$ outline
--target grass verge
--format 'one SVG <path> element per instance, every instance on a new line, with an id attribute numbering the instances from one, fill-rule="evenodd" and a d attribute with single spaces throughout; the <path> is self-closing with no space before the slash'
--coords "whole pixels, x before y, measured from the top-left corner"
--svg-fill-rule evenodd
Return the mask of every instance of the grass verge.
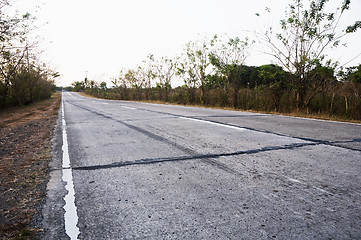
<path id="1" fill-rule="evenodd" d="M 218 109 L 235 111 L 239 111 L 255 113 L 260 113 L 276 115 L 284 116 L 297 117 L 315 119 L 332 121 L 345 122 L 356 123 L 361 124 L 361 121 L 357 120 L 352 120 L 336 116 L 332 116 L 325 114 L 308 114 L 304 112 L 300 112 L 282 113 L 278 112 L 262 111 L 246 110 L 229 107 L 206 106 L 203 105 L 187 105 L 187 106 L 198 107 L 214 109 Z M 168 102 L 164 102 L 159 100 L 155 101 L 150 100 L 146 100 L 138 101 L 130 100 L 128 101 L 139 102 L 152 103 L 157 104 L 176 105 L 180 106 L 184 106 L 186 105 L 174 103 Z M 81 96 L 92 98 L 97 98 L 93 96 L 82 92 L 78 92 L 78 94 L 83 95 Z"/>
<path id="2" fill-rule="evenodd" d="M 61 100 L 61 93 L 57 92 L 49 99 L 24 106 L 5 109 L 0 112 L 0 177 L 0 189 L 1 193 L 0 200 L 0 239 L 38 239 L 39 234 L 43 231 L 39 220 L 41 205 L 46 195 L 46 185 L 49 179 L 49 169 L 48 164 L 51 159 L 51 140 L 59 109 Z"/>

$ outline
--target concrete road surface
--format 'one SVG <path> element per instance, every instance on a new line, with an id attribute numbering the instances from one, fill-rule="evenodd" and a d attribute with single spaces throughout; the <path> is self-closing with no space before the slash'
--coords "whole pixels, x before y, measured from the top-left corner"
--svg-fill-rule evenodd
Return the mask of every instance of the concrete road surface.
<path id="1" fill-rule="evenodd" d="M 51 165 L 51 179 L 48 185 L 48 198 L 43 211 L 46 234 L 45 239 L 244 239 L 361 239 L 361 125 L 235 111 L 105 100 L 86 98 L 74 93 L 63 93 L 63 104 L 54 141 L 54 159 Z"/>

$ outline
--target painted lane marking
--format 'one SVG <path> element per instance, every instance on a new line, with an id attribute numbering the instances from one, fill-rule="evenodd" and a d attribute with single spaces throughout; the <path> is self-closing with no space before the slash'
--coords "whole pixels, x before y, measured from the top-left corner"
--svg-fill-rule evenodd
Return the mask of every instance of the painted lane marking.
<path id="1" fill-rule="evenodd" d="M 63 155 L 62 160 L 63 158 L 62 167 L 62 179 L 66 184 L 65 188 L 69 192 L 64 196 L 65 204 L 63 207 L 65 211 L 64 217 L 65 223 L 65 233 L 69 236 L 71 240 L 78 239 L 78 235 L 80 234 L 79 228 L 77 226 L 78 221 L 77 210 L 75 204 L 75 193 L 73 179 L 72 170 L 70 167 L 70 161 L 68 149 L 68 145 L 66 128 L 66 124 L 64 110 L 64 101 L 62 101 L 62 130 L 63 144 L 62 149 Z"/>
<path id="2" fill-rule="evenodd" d="M 104 104 L 105 105 L 110 104 L 106 102 L 102 102 L 102 100 L 95 100 L 97 101 L 93 100 L 90 102 Z"/>
<path id="3" fill-rule="evenodd" d="M 137 110 L 137 109 L 132 107 L 122 106 L 124 108 L 133 110 Z"/>
<path id="4" fill-rule="evenodd" d="M 183 119 L 195 121 L 205 123 L 212 124 L 218 126 L 225 127 L 233 129 L 240 131 L 244 131 L 248 130 L 246 128 L 234 126 L 220 123 L 214 122 L 211 121 L 198 119 L 185 117 L 180 117 L 178 118 Z"/>
<path id="5" fill-rule="evenodd" d="M 305 120 L 316 121 L 330 123 L 342 124 L 355 125 L 360 126 L 361 124 L 359 123 L 350 122 L 346 122 L 331 120 L 320 119 L 312 118 L 301 117 L 293 116 L 282 115 L 272 114 L 264 114 L 266 115 L 277 116 L 287 118 L 291 118 Z"/>
<path id="6" fill-rule="evenodd" d="M 316 121 L 332 123 L 343 124 L 356 125 L 360 126 L 361 124 L 359 123 L 348 122 L 344 122 L 332 120 L 319 119 L 302 117 L 290 116 L 277 114 L 257 113 L 253 113 L 245 111 L 229 110 L 224 110 L 224 111 L 237 113 L 248 114 L 251 116 L 255 114 L 260 115 L 258 114 L 265 116 L 272 116 L 288 118 L 292 118 L 305 120 Z M 121 100 L 110 100 L 112 101 L 121 103 L 123 102 L 140 104 L 145 105 L 152 105 L 157 106 L 162 105 L 166 106 L 168 105 L 152 103 L 138 102 L 129 101 Z M 189 108 L 193 109 L 195 107 L 189 106 L 176 106 L 178 107 Z M 85 97 L 77 93 L 76 93 L 79 97 L 87 99 L 90 99 L 87 97 Z M 205 109 L 210 109 L 208 108 L 200 107 L 198 108 Z M 67 92 L 67 94 L 72 94 L 69 92 Z M 214 109 L 217 110 L 223 110 L 221 109 Z M 171 106 L 175 106 L 177 105 L 173 105 Z"/>

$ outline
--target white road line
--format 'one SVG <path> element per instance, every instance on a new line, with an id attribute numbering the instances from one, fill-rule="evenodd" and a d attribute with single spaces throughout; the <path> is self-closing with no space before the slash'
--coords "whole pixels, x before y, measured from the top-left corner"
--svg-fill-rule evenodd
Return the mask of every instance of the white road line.
<path id="1" fill-rule="evenodd" d="M 234 129 L 240 131 L 246 131 L 247 129 L 241 127 L 233 126 L 225 124 L 219 123 L 214 122 L 205 120 L 197 119 L 185 117 L 180 117 L 178 118 L 184 119 L 200 122 L 211 124 L 218 126 L 226 127 L 229 128 Z"/>
<path id="2" fill-rule="evenodd" d="M 293 116 L 282 115 L 272 114 L 266 114 L 268 115 L 277 116 L 286 118 L 290 118 L 306 120 L 315 121 L 331 123 L 343 124 L 356 125 L 360 126 L 361 124 L 359 123 L 348 122 L 344 122 L 333 120 L 328 120 L 312 118 L 301 117 Z"/>
<path id="3" fill-rule="evenodd" d="M 62 179 L 66 184 L 65 188 L 69 192 L 64 196 L 65 204 L 63 207 L 65 211 L 64 217 L 65 223 L 65 233 L 69 236 L 71 240 L 78 239 L 78 235 L 80 234 L 79 228 L 77 226 L 78 221 L 77 210 L 75 204 L 75 193 L 73 179 L 72 170 L 70 167 L 70 161 L 68 149 L 68 145 L 66 129 L 66 124 L 64 112 L 64 104 L 62 100 L 62 130 L 63 144 L 62 149 L 63 153 L 63 157 L 62 168 L 63 166 L 62 175 Z"/>
<path id="4" fill-rule="evenodd" d="M 136 110 L 136 108 L 124 106 L 121 107 L 128 109 Z"/>
<path id="5" fill-rule="evenodd" d="M 104 102 L 101 101 L 103 100 L 93 100 L 90 102 L 97 103 L 104 104 L 108 104 L 110 103 Z"/>

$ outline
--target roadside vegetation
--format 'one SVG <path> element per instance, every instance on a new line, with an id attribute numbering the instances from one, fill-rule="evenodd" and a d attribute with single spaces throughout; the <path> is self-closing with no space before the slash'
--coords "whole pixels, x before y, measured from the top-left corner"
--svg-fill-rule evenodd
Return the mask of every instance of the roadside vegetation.
<path id="1" fill-rule="evenodd" d="M 39 235 L 43 232 L 41 221 L 41 206 L 46 195 L 46 187 L 49 177 L 49 162 L 52 158 L 51 153 L 52 146 L 51 141 L 59 110 L 61 97 L 61 93 L 58 92 L 53 94 L 50 99 L 23 106 L 8 108 L 0 112 L 0 193 L 0 239 L 39 239 Z"/>
<path id="2" fill-rule="evenodd" d="M 35 18 L 28 13 L 20 14 L 15 11 L 8 0 L 0 0 L 0 90 L 0 110 L 9 107 L 25 105 L 36 101 L 50 98 L 55 89 L 54 78 L 60 76 L 40 61 L 39 56 L 40 55 L 35 37 L 31 37 L 32 31 L 36 28 L 34 22 Z"/>
<path id="3" fill-rule="evenodd" d="M 77 81 L 72 84 L 72 91 L 82 91 L 99 98 L 145 101 L 155 101 L 184 104 L 219 107 L 229 107 L 237 109 L 295 114 L 327 116 L 331 118 L 350 120 L 361 120 L 361 64 L 357 66 L 344 68 L 341 63 L 333 61 L 327 58 L 327 53 L 333 49 L 343 46 L 342 38 L 357 31 L 361 28 L 361 21 L 353 22 L 342 30 L 339 25 L 342 16 L 350 9 L 350 0 L 343 1 L 338 9 L 333 12 L 327 12 L 327 0 L 307 1 L 308 5 L 301 0 L 295 0 L 290 4 L 284 19 L 280 21 L 279 32 L 271 27 L 264 32 L 253 33 L 257 42 L 247 38 L 216 36 L 210 39 L 201 39 L 187 43 L 184 52 L 175 58 L 157 57 L 150 55 L 135 69 L 122 69 L 118 78 L 112 80 L 112 87 L 108 88 L 105 82 L 98 83 L 93 80 L 86 79 L 82 81 Z M 272 56 L 277 64 L 271 64 L 260 66 L 249 66 L 245 63 L 257 44 L 262 44 L 265 49 L 265 54 Z M 261 18 L 263 14 L 255 14 Z M 270 10 L 266 8 L 265 15 Z M 171 85 L 181 85 L 175 88 Z"/>
<path id="4" fill-rule="evenodd" d="M 60 105 L 61 93 L 55 93 L 54 79 L 59 76 L 40 61 L 40 55 L 33 31 L 36 27 L 34 17 L 28 13 L 21 14 L 11 7 L 11 1 L 5 0 L 0 0 L 0 193 L 0 239 L 38 239 L 42 231 L 41 226 L 41 205 L 46 195 L 46 187 L 49 177 L 49 168 L 48 164 L 51 159 L 51 140 Z"/>

